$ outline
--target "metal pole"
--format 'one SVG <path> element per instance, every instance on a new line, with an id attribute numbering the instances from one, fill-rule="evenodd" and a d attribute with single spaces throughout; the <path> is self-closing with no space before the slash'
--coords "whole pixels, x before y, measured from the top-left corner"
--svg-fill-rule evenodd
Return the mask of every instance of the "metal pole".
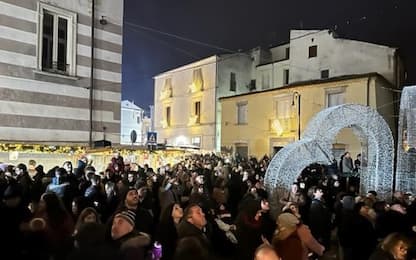
<path id="1" fill-rule="evenodd" d="M 299 93 L 298 94 L 298 140 L 300 140 L 301 136 L 301 113 L 300 115 L 301 111 L 301 97 Z"/>
<path id="2" fill-rule="evenodd" d="M 93 93 L 94 89 L 94 31 L 95 25 L 94 27 L 95 19 L 95 0 L 92 0 L 91 9 L 92 7 L 91 16 L 91 48 L 90 77 L 90 91 L 89 95 L 90 107 L 89 106 L 90 112 L 89 117 L 90 121 L 89 138 L 89 147 L 92 148 L 93 144 L 93 115 L 94 103 L 93 101 L 94 97 Z"/>

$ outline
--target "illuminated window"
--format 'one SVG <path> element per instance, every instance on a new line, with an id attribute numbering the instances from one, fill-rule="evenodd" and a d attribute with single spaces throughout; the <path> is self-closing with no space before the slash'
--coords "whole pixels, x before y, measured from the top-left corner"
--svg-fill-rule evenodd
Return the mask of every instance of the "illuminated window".
<path id="1" fill-rule="evenodd" d="M 193 70 L 193 77 L 191 87 L 191 91 L 192 93 L 200 91 L 202 91 L 204 87 L 204 82 L 203 78 L 202 69 L 200 68 Z"/>
<path id="2" fill-rule="evenodd" d="M 163 99 L 172 97 L 173 92 L 172 89 L 172 79 L 170 78 L 166 78 L 164 84 L 164 85 L 160 94 L 160 99 Z"/>
<path id="3" fill-rule="evenodd" d="M 201 137 L 192 137 L 191 139 L 191 143 L 193 146 L 200 147 L 201 145 Z"/>
<path id="4" fill-rule="evenodd" d="M 293 122 L 292 118 L 294 117 L 293 111 L 292 100 L 292 95 L 287 95 L 279 97 L 278 97 L 275 102 L 275 117 L 278 121 L 283 132 L 286 132 L 292 130 L 294 126 L 293 127 Z"/>

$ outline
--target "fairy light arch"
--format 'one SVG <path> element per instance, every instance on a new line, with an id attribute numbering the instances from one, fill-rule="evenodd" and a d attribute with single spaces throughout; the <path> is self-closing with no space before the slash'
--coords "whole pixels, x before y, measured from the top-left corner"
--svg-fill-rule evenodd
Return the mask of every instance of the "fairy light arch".
<path id="1" fill-rule="evenodd" d="M 331 164 L 334 158 L 332 151 L 332 144 L 337 134 L 344 128 L 350 127 L 361 142 L 367 144 L 368 152 L 368 165 L 363 167 L 360 177 L 360 190 L 364 193 L 370 190 L 376 190 L 381 198 L 386 198 L 391 197 L 393 185 L 393 174 L 394 140 L 390 129 L 388 125 L 381 115 L 375 110 L 367 106 L 355 104 L 345 104 L 328 108 L 317 114 L 309 123 L 301 139 L 286 146 L 273 157 L 266 172 L 265 181 L 266 186 L 272 196 L 271 201 L 276 206 L 276 201 L 278 196 L 289 190 L 292 183 L 298 177 L 302 170 L 312 163 Z"/>

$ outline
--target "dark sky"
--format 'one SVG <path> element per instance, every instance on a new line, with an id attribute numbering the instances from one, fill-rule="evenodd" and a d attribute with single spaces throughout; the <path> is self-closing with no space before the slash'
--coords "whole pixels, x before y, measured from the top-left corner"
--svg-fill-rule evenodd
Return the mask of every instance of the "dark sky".
<path id="1" fill-rule="evenodd" d="M 318 1 L 304 0 L 300 1 L 260 0 L 124 0 L 124 26 L 122 98 L 135 101 L 137 105 L 147 110 L 149 105 L 153 104 L 153 76 L 160 73 L 211 55 L 226 52 L 222 50 L 190 42 L 162 34 L 171 34 L 233 51 L 246 50 L 261 45 L 266 46 L 289 42 L 289 29 L 318 29 L 335 28 L 340 37 L 371 42 L 394 47 L 399 47 L 405 60 L 408 73 L 408 84 L 416 84 L 416 30 L 415 11 L 416 3 L 412 0 L 324 0 Z"/>

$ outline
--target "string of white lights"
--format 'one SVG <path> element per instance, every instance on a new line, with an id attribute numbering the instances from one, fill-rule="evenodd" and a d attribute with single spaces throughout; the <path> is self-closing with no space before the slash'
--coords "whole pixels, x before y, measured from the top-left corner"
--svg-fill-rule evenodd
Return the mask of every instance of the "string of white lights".
<path id="1" fill-rule="evenodd" d="M 328 108 L 318 113 L 309 123 L 305 131 L 301 140 L 287 145 L 274 156 L 267 170 L 265 178 L 265 183 L 267 188 L 272 195 L 271 203 L 274 207 L 278 207 L 278 202 L 277 198 L 289 190 L 290 186 L 297 178 L 304 168 L 313 163 L 330 164 L 335 160 L 332 151 L 332 144 L 334 139 L 341 129 L 351 127 L 358 136 L 361 141 L 367 140 L 368 146 L 368 162 L 367 167 L 363 167 L 361 175 L 361 192 L 366 192 L 370 190 L 376 190 L 381 198 L 387 198 L 391 196 L 393 185 L 393 163 L 394 145 L 391 131 L 388 125 L 380 114 L 375 110 L 366 106 L 354 104 L 346 104 Z"/>
<path id="2" fill-rule="evenodd" d="M 396 190 L 415 193 L 416 191 L 416 173 L 415 169 L 416 165 L 416 150 L 415 152 L 416 144 L 416 85 L 411 87 L 406 87 L 403 89 L 400 106 L 397 153 L 397 160 L 396 181 L 395 186 Z"/>

